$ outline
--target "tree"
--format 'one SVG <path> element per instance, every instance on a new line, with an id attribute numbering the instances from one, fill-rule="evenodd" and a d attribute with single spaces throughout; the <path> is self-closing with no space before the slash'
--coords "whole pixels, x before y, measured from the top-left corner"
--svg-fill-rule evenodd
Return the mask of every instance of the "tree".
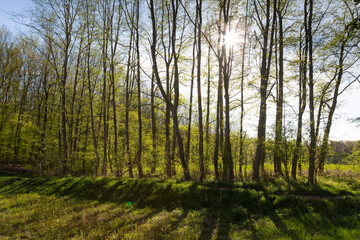
<path id="1" fill-rule="evenodd" d="M 298 97 L 299 101 L 298 119 L 297 134 L 295 147 L 293 156 L 292 161 L 292 166 L 291 175 L 293 179 L 296 179 L 297 165 L 300 164 L 299 160 L 301 152 L 302 142 L 303 115 L 306 107 L 306 98 L 307 94 L 306 90 L 307 82 L 307 68 L 308 46 L 308 38 L 306 33 L 307 31 L 307 23 L 308 19 L 307 14 L 307 3 L 308 2 L 304 1 L 304 21 L 302 26 L 300 30 L 299 49 L 299 60 L 300 58 L 299 65 L 299 93 Z M 303 44 L 303 29 L 305 32 L 305 44 Z"/>
<path id="2" fill-rule="evenodd" d="M 203 145 L 204 147 L 203 138 L 203 127 L 202 106 L 201 84 L 201 45 L 202 17 L 202 0 L 197 0 L 196 3 L 198 28 L 197 26 L 198 33 L 197 36 L 197 86 L 198 92 L 197 90 L 198 100 L 198 112 L 199 118 L 198 122 L 199 126 L 199 163 L 200 177 L 200 181 L 204 181 L 203 180 L 205 176 L 204 167 L 204 154 Z"/>
<path id="3" fill-rule="evenodd" d="M 261 18 L 258 5 L 261 3 L 255 2 L 255 9 L 256 13 L 257 23 L 261 31 L 262 38 L 261 61 L 261 66 L 260 73 L 261 77 L 260 84 L 260 104 L 259 117 L 257 139 L 257 144 L 255 157 L 253 165 L 253 180 L 259 181 L 260 177 L 260 165 L 263 165 L 265 160 L 265 151 L 266 129 L 266 105 L 268 94 L 267 89 L 270 71 L 272 51 L 273 45 L 275 24 L 276 20 L 276 7 L 277 1 L 274 1 L 272 20 L 272 26 L 270 29 L 271 18 L 271 14 L 270 10 L 271 6 L 271 2 L 267 0 L 265 8 L 265 23 L 261 22 Z M 261 6 L 261 9 L 264 9 L 264 6 Z"/>
<path id="4" fill-rule="evenodd" d="M 139 141 L 138 144 L 137 161 L 139 178 L 143 178 L 143 174 L 141 161 L 143 144 L 142 141 L 142 124 L 141 103 L 141 86 L 140 65 L 140 57 L 139 40 L 140 36 L 139 35 L 139 29 L 140 7 L 139 0 L 137 0 L 136 3 L 136 12 L 135 29 L 136 35 L 135 33 L 136 45 L 135 43 L 136 51 L 136 72 L 137 84 L 138 114 L 138 137 Z"/>
<path id="5" fill-rule="evenodd" d="M 183 144 L 183 140 L 180 133 L 177 112 L 178 103 L 179 99 L 179 75 L 177 62 L 179 57 L 176 54 L 176 29 L 177 15 L 179 7 L 179 2 L 176 0 L 172 0 L 171 4 L 173 17 L 172 15 L 172 49 L 174 57 L 174 67 L 175 71 L 174 84 L 174 103 L 172 103 L 168 95 L 165 91 L 161 82 L 158 69 L 156 57 L 157 36 L 156 23 L 155 15 L 154 4 L 153 0 L 150 0 L 150 6 L 152 26 L 152 35 L 151 52 L 152 62 L 157 84 L 164 99 L 166 103 L 170 108 L 172 112 L 173 116 L 173 122 L 176 133 L 178 143 L 180 160 L 183 168 L 185 180 L 190 180 L 190 175 L 187 163 L 185 159 Z"/>
<path id="6" fill-rule="evenodd" d="M 355 15 L 353 10 L 344 2 L 346 6 L 346 10 L 343 10 L 346 16 L 350 16 L 350 19 L 346 19 L 345 17 L 340 17 L 341 24 L 343 29 L 339 29 L 340 32 L 335 31 L 336 34 L 334 39 L 331 39 L 328 45 L 330 49 L 333 49 L 330 54 L 335 55 L 337 59 L 334 61 L 337 61 L 335 68 L 334 76 L 331 78 L 330 83 L 335 80 L 335 84 L 330 91 L 334 94 L 325 102 L 331 102 L 331 104 L 326 104 L 328 107 L 328 114 L 325 128 L 324 130 L 322 143 L 320 148 L 318 166 L 318 170 L 321 174 L 324 170 L 325 160 L 328 154 L 329 148 L 329 137 L 334 115 L 337 106 L 338 100 L 339 95 L 344 92 L 347 88 L 359 78 L 359 76 L 357 77 L 344 87 L 341 91 L 340 87 L 347 69 L 348 69 L 358 61 L 360 57 L 352 57 L 351 54 L 356 46 L 359 42 L 359 39 L 356 39 L 358 31 L 356 28 L 349 29 L 354 19 Z M 332 60 L 330 64 L 334 63 Z"/>
<path id="7" fill-rule="evenodd" d="M 310 137 L 309 160 L 308 181 L 311 186 L 314 184 L 315 166 L 316 143 L 315 127 L 314 108 L 314 93 L 313 60 L 313 43 L 312 36 L 313 32 L 312 31 L 313 9 L 313 0 L 309 0 L 309 8 L 308 23 L 308 27 L 306 31 L 306 36 L 308 40 L 309 48 L 308 46 L 309 56 L 309 63 L 308 61 L 309 69 L 309 93 L 310 127 Z"/>

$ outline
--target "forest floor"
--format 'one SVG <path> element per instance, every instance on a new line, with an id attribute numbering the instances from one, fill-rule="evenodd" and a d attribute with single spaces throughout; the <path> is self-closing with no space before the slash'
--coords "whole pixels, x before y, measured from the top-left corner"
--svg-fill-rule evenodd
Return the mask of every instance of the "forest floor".
<path id="1" fill-rule="evenodd" d="M 0 239 L 175 239 L 360 239 L 360 180 L 353 178 L 339 178 L 323 177 L 318 179 L 318 186 L 314 187 L 307 186 L 304 179 L 287 183 L 283 180 L 277 179 L 263 183 L 250 182 L 233 184 L 222 182 L 185 182 L 166 180 L 140 179 L 49 177 L 32 177 L 0 176 Z"/>

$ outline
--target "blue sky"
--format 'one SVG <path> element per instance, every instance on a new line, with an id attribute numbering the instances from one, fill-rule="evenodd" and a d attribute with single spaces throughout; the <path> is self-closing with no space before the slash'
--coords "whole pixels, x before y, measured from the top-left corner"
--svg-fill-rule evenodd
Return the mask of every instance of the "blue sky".
<path id="1" fill-rule="evenodd" d="M 339 98 L 339 102 L 340 104 L 335 113 L 333 121 L 333 125 L 331 130 L 330 139 L 335 140 L 360 140 L 360 126 L 350 122 L 349 119 L 360 117 L 360 88 L 359 83 L 355 83 L 350 90 L 344 93 Z M 16 23 L 9 19 L 9 14 L 14 13 L 20 13 L 25 10 L 31 6 L 31 0 L 0 0 L 0 26 L 4 25 L 14 34 L 21 32 L 26 32 L 26 28 L 20 24 Z M 306 120 L 309 116 L 304 116 Z"/>
<path id="2" fill-rule="evenodd" d="M 5 25 L 13 34 L 17 33 L 20 31 L 26 31 L 26 28 L 21 25 L 16 23 L 10 19 L 9 18 L 12 13 L 20 13 L 28 7 L 30 6 L 31 2 L 32 1 L 26 0 L 0 0 L 0 26 Z"/>

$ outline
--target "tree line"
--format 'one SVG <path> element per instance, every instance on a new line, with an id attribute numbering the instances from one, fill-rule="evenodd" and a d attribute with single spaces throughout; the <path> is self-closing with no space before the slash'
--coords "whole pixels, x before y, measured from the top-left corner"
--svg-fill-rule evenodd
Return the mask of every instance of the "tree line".
<path id="1" fill-rule="evenodd" d="M 181 169 L 184 180 L 214 178 L 230 181 L 251 179 L 257 181 L 266 178 L 265 162 L 272 163 L 274 175 L 296 178 L 302 171 L 303 164 L 308 164 L 308 182 L 314 185 L 317 173 L 322 173 L 329 150 L 329 136 L 339 97 L 354 83 L 359 82 L 359 6 L 355 1 L 271 0 L 195 0 L 33 0 L 33 8 L 16 19 L 30 28 L 28 34 L 13 36 L 4 26 L 0 30 L 0 85 L 0 163 L 7 166 L 29 165 L 41 174 L 147 177 L 161 175 L 171 178 Z"/>

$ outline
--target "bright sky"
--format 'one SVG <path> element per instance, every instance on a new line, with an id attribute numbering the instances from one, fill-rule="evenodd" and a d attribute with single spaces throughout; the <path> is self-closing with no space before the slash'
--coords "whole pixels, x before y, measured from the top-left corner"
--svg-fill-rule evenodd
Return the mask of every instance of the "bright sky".
<path id="1" fill-rule="evenodd" d="M 340 104 L 338 108 L 335 113 L 335 118 L 333 121 L 333 125 L 331 131 L 331 136 L 330 136 L 332 140 L 360 140 L 360 123 L 356 124 L 351 122 L 350 119 L 356 118 L 360 118 L 360 87 L 359 83 L 355 83 L 351 90 L 343 94 L 339 99 Z"/>
<path id="2" fill-rule="evenodd" d="M 360 117 L 360 83 L 355 83 L 352 88 L 343 94 L 339 99 L 340 104 L 337 109 L 333 121 L 333 125 L 331 131 L 330 138 L 333 140 L 360 140 L 360 124 L 351 123 L 350 119 Z M 0 0 L 0 26 L 4 25 L 14 34 L 26 31 L 26 28 L 20 24 L 16 23 L 9 18 L 12 13 L 20 13 L 31 5 L 31 0 Z M 306 118 L 309 116 L 303 116 Z"/>
<path id="3" fill-rule="evenodd" d="M 4 25 L 14 34 L 20 33 L 18 32 L 21 31 L 26 31 L 25 27 L 11 20 L 11 14 L 15 14 L 20 13 L 28 7 L 30 6 L 31 2 L 32 1 L 26 0 L 0 0 L 0 26 Z"/>

